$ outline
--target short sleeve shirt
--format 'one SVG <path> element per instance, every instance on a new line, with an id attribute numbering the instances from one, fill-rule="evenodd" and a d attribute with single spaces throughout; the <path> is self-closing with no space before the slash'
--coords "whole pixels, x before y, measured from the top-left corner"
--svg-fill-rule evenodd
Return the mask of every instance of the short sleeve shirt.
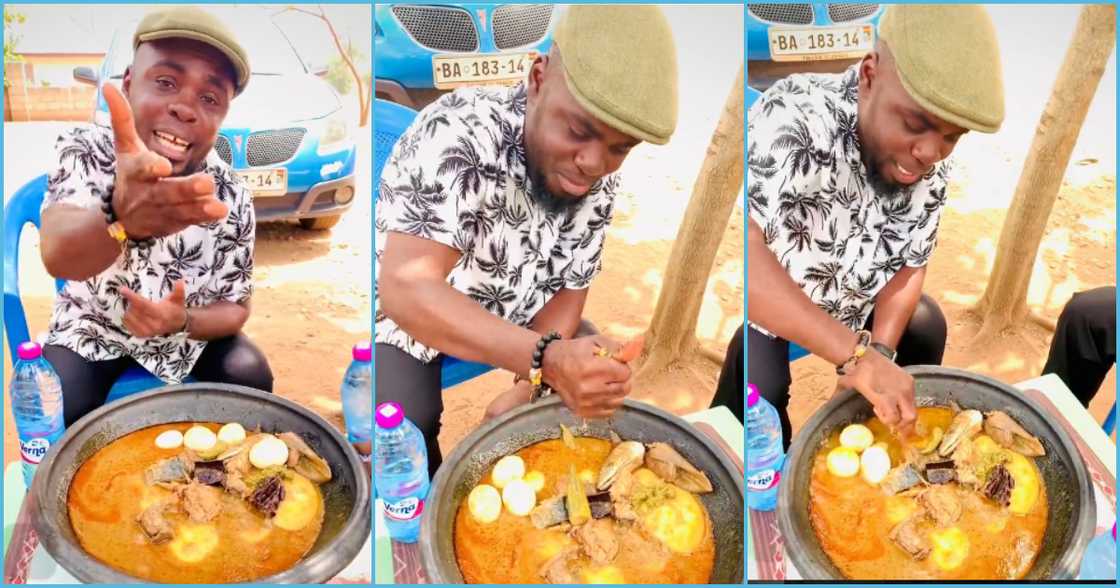
<path id="1" fill-rule="evenodd" d="M 456 90 L 425 108 L 398 141 L 381 175 L 376 210 L 376 256 L 380 261 L 389 232 L 400 232 L 438 242 L 462 253 L 446 281 L 493 314 L 520 326 L 527 326 L 539 310 L 561 289 L 586 289 L 601 269 L 604 237 L 611 218 L 619 178 L 615 173 L 595 183 L 587 196 L 564 207 L 551 207 L 537 201 L 527 169 L 523 135 L 526 100 L 525 84 L 508 87 L 475 87 Z M 380 311 L 376 315 L 376 342 L 390 344 L 427 363 L 441 353 L 416 341 Z"/>
<path id="2" fill-rule="evenodd" d="M 862 161 L 857 121 L 858 64 L 839 74 L 797 74 L 777 82 L 752 105 L 748 117 L 748 205 L 750 218 L 763 230 L 764 242 L 811 301 L 852 329 L 862 329 L 873 308 L 875 296 L 902 267 L 925 267 L 934 250 L 941 213 L 945 203 L 949 163 L 943 160 L 911 187 L 891 196 L 877 192 Z"/>
<path id="3" fill-rule="evenodd" d="M 144 243 L 131 243 L 105 271 L 85 281 L 69 281 L 56 295 L 47 343 L 70 349 L 90 361 L 110 360 L 128 356 L 165 382 L 178 383 L 188 375 L 207 343 L 178 334 L 144 339 L 132 336 L 122 322 L 128 303 L 119 292 L 123 286 L 151 300 L 160 300 L 169 295 L 176 281 L 184 280 L 187 307 L 203 307 L 222 301 L 242 303 L 251 299 L 255 225 L 252 197 L 225 163 L 212 152 L 203 169 L 214 177 L 217 196 L 230 210 L 226 219 L 206 225 L 188 227 L 180 232 Z M 87 124 L 64 132 L 56 142 L 57 163 L 49 179 L 42 210 L 62 204 L 101 212 L 102 195 L 114 189 L 116 161 L 112 130 Z"/>

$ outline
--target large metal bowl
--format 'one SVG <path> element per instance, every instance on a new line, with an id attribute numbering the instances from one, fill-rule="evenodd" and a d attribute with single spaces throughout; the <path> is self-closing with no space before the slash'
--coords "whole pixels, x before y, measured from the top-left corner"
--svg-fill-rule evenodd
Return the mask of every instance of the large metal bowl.
<path id="1" fill-rule="evenodd" d="M 1062 428 L 1051 422 L 1052 417 L 1012 387 L 987 377 L 960 370 L 931 366 L 914 366 L 906 369 L 914 377 L 917 405 L 922 406 L 946 406 L 953 399 L 963 407 L 984 411 L 1003 410 L 1041 440 L 1047 455 L 1035 459 L 1044 480 L 1049 509 L 1047 527 L 1040 553 L 1024 580 L 1061 580 L 1074 578 L 1086 547 L 1095 527 L 1096 515 L 1092 484 L 1083 461 L 1074 444 Z M 848 424 L 865 421 L 874 415 L 870 403 L 853 390 L 838 394 L 813 415 L 794 438 L 783 472 L 777 507 L 780 531 L 786 543 L 786 552 L 805 580 L 846 579 L 821 548 L 809 518 L 809 483 L 814 456 L 830 434 Z"/>
<path id="2" fill-rule="evenodd" d="M 559 437 L 559 423 L 575 429 L 579 421 L 554 395 L 536 403 L 519 407 L 481 426 L 464 439 L 444 462 L 433 481 L 421 526 L 419 542 L 422 562 L 429 581 L 436 584 L 463 583 L 463 578 L 455 557 L 453 542 L 453 523 L 458 507 L 495 461 L 534 443 Z M 700 497 L 714 525 L 716 551 L 711 583 L 742 584 L 744 547 L 744 507 L 743 476 L 723 452 L 701 432 L 678 417 L 647 404 L 627 400 L 609 421 L 597 420 L 589 421 L 587 430 L 580 429 L 580 434 L 608 439 L 611 428 L 624 439 L 648 443 L 658 441 L 669 442 L 689 461 L 708 475 L 715 491 Z"/>
<path id="3" fill-rule="evenodd" d="M 82 548 L 70 524 L 67 506 L 67 497 L 72 479 L 82 463 L 111 442 L 131 432 L 150 426 L 176 422 L 239 422 L 248 430 L 259 428 L 269 432 L 293 431 L 301 435 L 331 466 L 333 478 L 321 487 L 326 508 L 321 534 L 308 554 L 288 570 L 253 581 L 261 583 L 322 583 L 335 576 L 357 556 L 370 534 L 370 477 L 353 448 L 329 423 L 311 411 L 279 396 L 244 387 L 211 383 L 165 387 L 125 398 L 101 407 L 85 416 L 71 426 L 39 467 L 30 492 L 39 507 L 32 518 L 41 543 L 56 561 L 77 579 L 89 583 L 137 583 L 146 581 L 123 573 L 94 558 Z"/>

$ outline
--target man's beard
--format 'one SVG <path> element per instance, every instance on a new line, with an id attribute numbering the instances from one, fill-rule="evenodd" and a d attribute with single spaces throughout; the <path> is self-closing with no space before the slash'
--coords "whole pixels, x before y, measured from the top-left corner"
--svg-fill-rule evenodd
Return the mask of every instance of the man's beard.
<path id="1" fill-rule="evenodd" d="M 889 179 L 883 176 L 881 172 L 882 165 L 877 163 L 870 165 L 865 164 L 865 167 L 868 171 L 868 183 L 871 188 L 878 196 L 888 200 L 894 200 L 903 197 L 908 197 L 912 195 L 915 184 L 907 185 L 900 184 Z M 864 161 L 876 161 L 876 159 L 864 153 Z"/>
<path id="2" fill-rule="evenodd" d="M 528 189 L 529 196 L 533 201 L 541 206 L 549 213 L 558 213 L 571 209 L 580 203 L 583 199 L 561 197 L 554 194 L 548 189 L 545 178 L 539 168 L 531 163 L 527 163 L 529 184 Z"/>

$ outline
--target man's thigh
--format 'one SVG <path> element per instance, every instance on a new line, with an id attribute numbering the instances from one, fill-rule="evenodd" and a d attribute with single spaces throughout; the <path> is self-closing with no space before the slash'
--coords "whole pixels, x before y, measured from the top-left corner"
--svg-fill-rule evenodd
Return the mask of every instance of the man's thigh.
<path id="1" fill-rule="evenodd" d="M 441 389 L 441 363 L 439 358 L 426 364 L 390 344 L 376 344 L 375 392 L 376 396 L 375 403 L 394 402 L 400 404 L 406 417 L 414 423 L 428 437 L 433 434 L 438 434 L 439 421 L 443 408 Z"/>
<path id="2" fill-rule="evenodd" d="M 43 355 L 58 374 L 62 385 L 64 420 L 67 427 L 86 414 L 103 405 L 112 386 L 132 362 L 128 357 L 104 361 L 89 361 L 70 349 L 56 345 L 46 345 L 43 349 Z"/>

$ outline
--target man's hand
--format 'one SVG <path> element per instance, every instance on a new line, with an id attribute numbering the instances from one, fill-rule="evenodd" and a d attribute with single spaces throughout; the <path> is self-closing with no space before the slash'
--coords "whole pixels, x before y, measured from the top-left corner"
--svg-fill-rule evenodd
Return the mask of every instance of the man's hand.
<path id="1" fill-rule="evenodd" d="M 875 414 L 883 423 L 905 435 L 912 433 L 916 417 L 914 382 L 913 377 L 901 368 L 874 350 L 869 349 L 863 357 L 844 375 L 839 378 L 837 385 L 841 388 L 855 389 L 872 403 Z"/>
<path id="2" fill-rule="evenodd" d="M 180 331 L 186 325 L 187 315 L 185 300 L 185 283 L 177 280 L 171 293 L 161 301 L 151 301 L 126 288 L 120 288 L 121 295 L 128 301 L 128 308 L 123 318 L 124 325 L 132 335 L 141 338 L 148 338 L 162 336 Z"/>
<path id="3" fill-rule="evenodd" d="M 596 335 L 569 340 L 558 340 L 546 347 L 542 362 L 543 378 L 561 397 L 565 405 L 578 416 L 586 418 L 608 417 L 621 406 L 631 387 L 631 371 L 626 363 L 636 358 L 642 348 L 640 343 L 623 346 L 604 336 Z M 607 350 L 609 356 L 604 356 L 602 350 Z"/>
<path id="4" fill-rule="evenodd" d="M 112 204 L 114 212 L 130 238 L 137 239 L 163 236 L 176 233 L 190 226 L 218 221 L 226 217 L 229 209 L 216 198 L 213 178 L 204 171 L 183 177 L 171 177 L 172 165 L 168 159 L 149 150 L 137 133 L 131 109 L 123 94 L 113 84 L 104 84 L 106 102 L 110 112 L 116 152 L 116 172 Z"/>

